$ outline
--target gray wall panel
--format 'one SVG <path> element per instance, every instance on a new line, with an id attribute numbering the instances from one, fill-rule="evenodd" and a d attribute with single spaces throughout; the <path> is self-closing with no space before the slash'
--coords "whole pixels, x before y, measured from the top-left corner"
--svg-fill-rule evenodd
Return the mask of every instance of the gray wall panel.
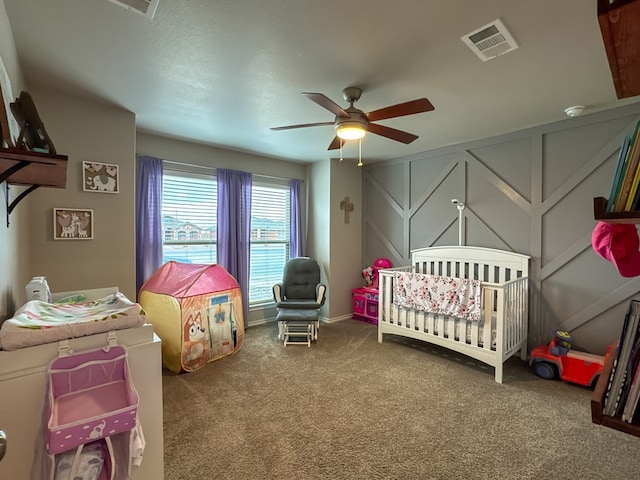
<path id="1" fill-rule="evenodd" d="M 371 176 L 377 183 L 384 186 L 385 192 L 398 203 L 402 205 L 404 196 L 405 188 L 403 173 L 403 170 L 390 166 L 388 167 L 382 167 L 373 172 Z"/>
<path id="2" fill-rule="evenodd" d="M 481 148 L 469 149 L 469 152 L 492 172 L 504 180 L 520 195 L 527 201 L 531 201 L 531 157 L 532 153 L 531 138 L 525 137 L 510 141 L 487 146 Z"/>
<path id="3" fill-rule="evenodd" d="M 366 216 L 363 227 L 363 262 L 382 256 L 392 256 L 391 251 L 405 264 L 409 263 L 410 250 L 424 246 L 458 244 L 458 211 L 450 201 L 454 197 L 464 202 L 463 243 L 515 251 L 532 256 L 531 279 L 530 346 L 550 340 L 552 329 L 563 328 L 573 332 L 577 345 L 595 353 L 603 353 L 609 343 L 618 337 L 629 299 L 639 297 L 640 277 L 629 279 L 621 278 L 612 265 L 592 252 L 590 237 L 596 222 L 593 217 L 593 197 L 608 195 L 619 148 L 625 134 L 631 132 L 640 115 L 640 104 L 635 104 L 499 136 L 366 166 L 363 175 L 366 209 Z"/>

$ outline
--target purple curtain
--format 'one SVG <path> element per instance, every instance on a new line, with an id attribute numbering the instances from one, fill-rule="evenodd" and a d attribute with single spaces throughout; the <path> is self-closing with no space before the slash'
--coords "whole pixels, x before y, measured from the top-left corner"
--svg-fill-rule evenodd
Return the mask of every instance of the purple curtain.
<path id="1" fill-rule="evenodd" d="M 238 281 L 242 293 L 244 326 L 248 327 L 249 283 L 251 193 L 252 177 L 250 173 L 226 169 L 216 169 L 218 202 L 217 209 L 217 261 Z"/>
<path id="2" fill-rule="evenodd" d="M 162 265 L 162 249 L 163 237 L 161 213 L 162 205 L 163 160 L 157 158 L 141 156 L 136 161 L 136 297 L 145 281 Z"/>
<path id="3" fill-rule="evenodd" d="M 295 179 L 291 179 L 289 182 L 290 194 L 290 258 L 295 258 L 304 256 L 304 250 L 303 225 L 302 218 L 301 195 L 301 180 Z"/>

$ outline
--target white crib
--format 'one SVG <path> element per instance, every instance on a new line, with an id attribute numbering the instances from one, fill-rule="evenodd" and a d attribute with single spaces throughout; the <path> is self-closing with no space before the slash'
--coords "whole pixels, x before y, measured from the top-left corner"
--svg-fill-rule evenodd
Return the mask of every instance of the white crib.
<path id="1" fill-rule="evenodd" d="M 495 382 L 502 383 L 504 362 L 519 351 L 522 361 L 527 359 L 529 257 L 522 254 L 480 247 L 458 246 L 424 248 L 412 251 L 412 266 L 380 270 L 378 322 L 378 341 L 382 342 L 385 333 L 413 338 L 438 345 L 461 353 L 495 367 Z M 394 272 L 412 272 L 422 274 L 481 280 L 482 315 L 478 323 L 446 315 L 429 313 L 402 307 L 394 303 Z"/>

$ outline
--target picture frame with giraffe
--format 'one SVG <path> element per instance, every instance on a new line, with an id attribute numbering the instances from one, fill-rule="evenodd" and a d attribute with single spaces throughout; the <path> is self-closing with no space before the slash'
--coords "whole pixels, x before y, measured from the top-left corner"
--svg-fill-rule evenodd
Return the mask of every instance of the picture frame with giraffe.
<path id="1" fill-rule="evenodd" d="M 70 208 L 53 208 L 53 236 L 54 240 L 89 240 L 94 238 L 93 219 L 93 210 Z"/>

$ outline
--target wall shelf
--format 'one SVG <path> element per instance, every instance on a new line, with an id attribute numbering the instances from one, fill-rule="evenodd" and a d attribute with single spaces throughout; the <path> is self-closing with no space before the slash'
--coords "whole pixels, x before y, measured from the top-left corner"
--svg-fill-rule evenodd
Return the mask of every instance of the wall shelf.
<path id="1" fill-rule="evenodd" d="M 640 0 L 617 0 L 612 3 L 608 0 L 598 0 L 597 8 L 598 12 L 598 20 L 617 96 L 620 99 L 640 95 Z"/>
<path id="2" fill-rule="evenodd" d="M 607 358 L 596 386 L 592 394 L 591 405 L 592 422 L 601 425 L 605 426 L 636 436 L 640 437 L 640 426 L 637 422 L 633 423 L 625 422 L 618 418 L 603 414 L 603 403 L 610 377 L 616 355 L 614 351 Z"/>
<path id="3" fill-rule="evenodd" d="M 626 422 L 618 418 L 603 414 L 604 401 L 611 374 L 616 356 L 615 351 L 608 355 L 591 398 L 591 414 L 593 423 L 605 426 L 636 436 L 640 437 L 640 425 L 637 420 L 633 423 Z M 622 212 L 606 212 L 606 207 L 607 199 L 603 197 L 596 197 L 593 201 L 594 218 L 599 221 L 610 223 L 619 223 L 636 224 L 640 223 L 640 211 Z"/>
<path id="4" fill-rule="evenodd" d="M 593 201 L 594 219 L 608 223 L 627 223 L 636 224 L 640 223 L 640 211 L 620 212 L 606 212 L 606 207 L 607 199 L 603 197 L 596 197 Z"/>
<path id="5" fill-rule="evenodd" d="M 40 186 L 60 188 L 66 188 L 66 182 L 68 157 L 63 155 L 42 153 L 13 148 L 0 148 L 0 184 L 4 182 L 8 185 L 21 185 L 29 187 L 9 203 L 8 193 L 5 197 L 7 210 L 7 227 L 9 224 L 9 218 L 10 214 L 21 200 L 34 190 Z"/>

